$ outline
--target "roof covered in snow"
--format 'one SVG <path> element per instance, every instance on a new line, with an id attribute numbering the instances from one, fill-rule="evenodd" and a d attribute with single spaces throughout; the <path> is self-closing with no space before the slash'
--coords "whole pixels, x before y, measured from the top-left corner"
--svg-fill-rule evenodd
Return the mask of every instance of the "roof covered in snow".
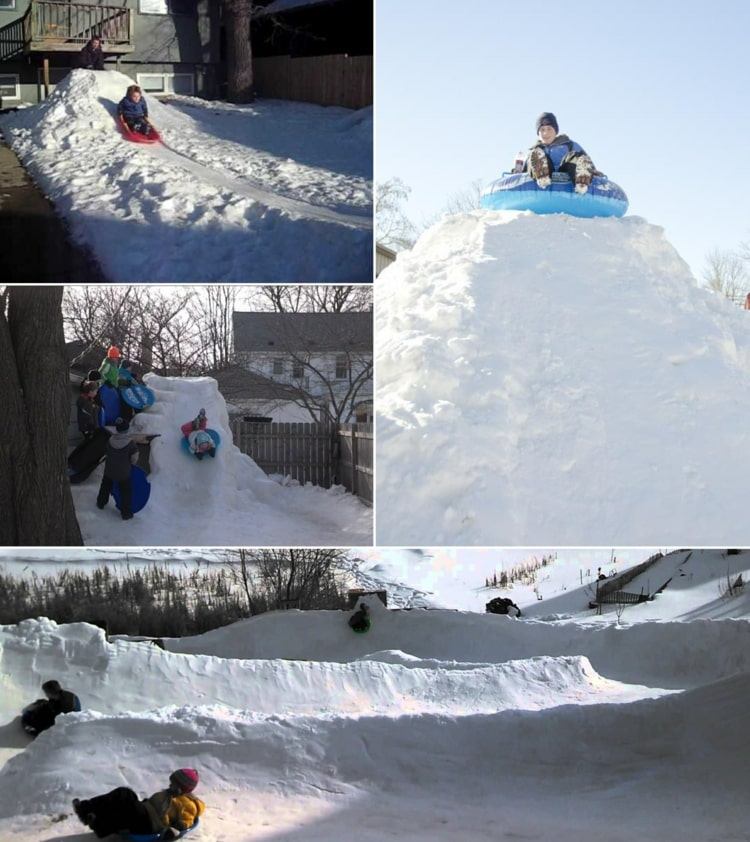
<path id="1" fill-rule="evenodd" d="M 292 386 L 277 382 L 236 365 L 233 365 L 221 371 L 214 372 L 209 375 L 217 381 L 221 394 L 228 400 L 256 398 L 277 399 L 284 393 L 292 397 L 300 392 Z"/>
<path id="2" fill-rule="evenodd" d="M 372 312 L 309 313 L 241 312 L 234 312 L 233 317 L 235 352 L 260 351 L 267 352 L 304 349 L 311 351 L 368 351 L 372 349 L 373 324 Z"/>

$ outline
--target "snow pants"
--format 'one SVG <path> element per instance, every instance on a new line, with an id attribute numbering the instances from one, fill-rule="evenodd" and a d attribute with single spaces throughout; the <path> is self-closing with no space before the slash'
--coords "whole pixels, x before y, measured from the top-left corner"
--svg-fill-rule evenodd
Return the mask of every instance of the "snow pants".
<path id="1" fill-rule="evenodd" d="M 145 834 L 154 832 L 152 821 L 147 809 L 133 790 L 126 787 L 119 787 L 110 792 L 79 803 L 75 809 L 80 820 L 94 832 L 98 838 L 104 838 L 119 831 L 128 831 L 132 833 Z M 92 820 L 87 819 L 93 814 Z"/>
<path id="2" fill-rule="evenodd" d="M 130 119 L 124 118 L 127 125 L 130 130 L 148 136 L 151 132 L 151 127 L 149 123 L 142 119 Z"/>
<path id="3" fill-rule="evenodd" d="M 132 517 L 132 492 L 131 479 L 118 482 L 121 494 L 121 513 L 123 518 Z M 102 479 L 102 481 L 97 498 L 97 507 L 103 509 L 107 504 L 112 491 L 113 484 L 113 480 L 105 475 Z"/>

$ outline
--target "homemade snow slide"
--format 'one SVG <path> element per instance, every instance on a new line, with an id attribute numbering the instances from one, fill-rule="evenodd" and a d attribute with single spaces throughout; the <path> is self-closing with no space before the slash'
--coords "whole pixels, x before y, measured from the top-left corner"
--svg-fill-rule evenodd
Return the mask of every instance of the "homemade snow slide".
<path id="1" fill-rule="evenodd" d="M 156 395 L 155 405 L 131 421 L 130 434 L 162 434 L 151 442 L 149 479 L 151 490 L 148 506 L 132 520 L 123 522 L 112 506 L 100 512 L 94 502 L 103 467 L 99 467 L 87 482 L 72 487 L 77 516 L 85 543 L 103 546 L 143 544 L 172 546 L 239 545 L 325 546 L 370 543 L 372 511 L 340 486 L 329 489 L 311 486 L 283 486 L 268 477 L 252 460 L 233 445 L 226 405 L 212 378 L 168 378 L 148 373 L 143 381 Z M 219 433 L 222 444 L 208 466 L 195 459 L 186 459 L 181 444 L 180 424 L 194 417 L 200 408 L 206 408 L 209 425 Z"/>
<path id="2" fill-rule="evenodd" d="M 243 107 L 186 97 L 171 97 L 169 106 L 147 96 L 150 116 L 160 132 L 162 144 L 126 142 L 115 122 L 116 106 L 133 80 L 120 72 L 75 70 L 63 79 L 44 103 L 0 118 L 0 128 L 32 176 L 70 226 L 75 238 L 90 247 L 111 282 L 289 281 L 350 282 L 372 280 L 372 108 L 360 111 L 270 100 Z"/>
<path id="3" fill-rule="evenodd" d="M 750 327 L 747 314 L 721 297 L 697 286 L 687 267 L 659 229 L 640 218 L 578 219 L 563 215 L 537 216 L 529 213 L 480 211 L 446 218 L 428 231 L 379 278 L 376 339 L 378 544 L 407 545 L 747 545 L 750 532 L 744 499 L 748 473 L 742 456 L 750 447 L 747 414 L 750 403 Z"/>
<path id="4" fill-rule="evenodd" d="M 593 630 L 580 623 L 552 624 L 449 611 L 389 611 L 373 604 L 378 619 L 371 635 L 356 637 L 346 627 L 347 612 L 277 612 L 214 631 L 219 655 L 177 654 L 143 642 L 107 641 L 103 631 L 84 623 L 60 625 L 42 618 L 0 628 L 0 735 L 7 737 L 0 752 L 0 837 L 26 842 L 83 837 L 84 829 L 71 814 L 70 801 L 126 784 L 143 796 L 162 788 L 171 769 L 191 765 L 201 773 L 198 795 L 208 804 L 197 838 L 246 842 L 281 838 L 309 842 L 345 838 L 354 826 L 363 842 L 378 842 L 394 830 L 419 842 L 486 838 L 523 838 L 574 842 L 595 837 L 604 842 L 741 838 L 746 824 L 745 782 L 750 771 L 750 742 L 745 725 L 750 679 L 747 657 L 747 620 L 643 624 L 628 629 L 611 625 L 600 671 L 583 655 L 554 655 L 552 649 L 580 650 Z M 62 716 L 32 744 L 7 747 L 17 712 L 51 674 L 82 697 L 84 711 Z M 378 632 L 388 635 L 396 649 L 371 652 L 345 664 L 325 660 L 342 642 L 375 643 Z M 491 661 L 472 662 L 492 626 L 505 635 L 502 654 L 495 646 Z M 306 645 L 307 660 L 278 660 L 271 653 L 300 639 Z M 668 690 L 642 654 L 658 652 Z M 640 678 L 627 683 L 610 676 L 630 663 Z M 257 649 L 255 661 L 233 657 L 249 641 Z M 453 641 L 453 657 L 441 658 L 446 642 Z M 414 645 L 427 651 L 425 659 L 411 654 Z"/>

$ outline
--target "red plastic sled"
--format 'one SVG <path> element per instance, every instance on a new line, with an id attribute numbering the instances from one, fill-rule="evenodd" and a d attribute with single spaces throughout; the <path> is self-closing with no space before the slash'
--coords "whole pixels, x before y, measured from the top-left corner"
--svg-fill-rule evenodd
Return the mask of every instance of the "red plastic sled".
<path id="1" fill-rule="evenodd" d="M 144 143 L 148 144 L 161 142 L 160 134 L 153 128 L 148 136 L 141 133 L 132 131 L 124 124 L 118 120 L 118 125 L 123 135 L 127 140 L 138 143 Z"/>

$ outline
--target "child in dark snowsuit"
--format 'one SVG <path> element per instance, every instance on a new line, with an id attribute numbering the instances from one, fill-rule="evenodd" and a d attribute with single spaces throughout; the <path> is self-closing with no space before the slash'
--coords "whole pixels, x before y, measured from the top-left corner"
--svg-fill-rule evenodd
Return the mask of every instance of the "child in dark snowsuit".
<path id="1" fill-rule="evenodd" d="M 99 414 L 99 406 L 95 403 L 95 399 L 98 389 L 97 384 L 89 380 L 84 380 L 81 385 L 80 394 L 77 400 L 77 421 L 79 430 L 83 435 L 86 440 L 91 439 L 99 428 L 98 416 Z"/>
<path id="2" fill-rule="evenodd" d="M 130 131 L 140 133 L 147 136 L 152 132 L 153 127 L 149 120 L 147 104 L 138 85 L 131 85 L 127 88 L 126 95 L 118 104 L 118 116 L 120 120 Z"/>
<path id="3" fill-rule="evenodd" d="M 94 35 L 79 53 L 76 59 L 76 66 L 83 69 L 104 70 L 104 58 L 101 46 L 101 40 L 98 35 Z"/>
<path id="4" fill-rule="evenodd" d="M 568 174 L 575 183 L 575 191 L 580 194 L 587 192 L 593 176 L 598 173 L 591 159 L 579 144 L 569 139 L 568 135 L 558 134 L 558 125 L 555 115 L 546 111 L 537 118 L 536 127 L 539 140 L 530 150 L 525 163 L 524 168 L 537 183 L 540 188 L 545 189 L 550 186 L 552 172 L 562 172 Z"/>
<path id="5" fill-rule="evenodd" d="M 128 422 L 119 418 L 116 425 L 116 433 L 111 436 L 107 443 L 104 474 L 96 502 L 98 508 L 103 509 L 108 503 L 114 481 L 119 484 L 121 496 L 121 516 L 124 521 L 133 518 L 132 507 L 131 466 L 138 460 L 138 446 L 127 434 L 129 427 Z"/>
<path id="6" fill-rule="evenodd" d="M 160 838 L 165 840 L 176 839 L 186 830 L 192 827 L 205 809 L 204 803 L 192 794 L 198 782 L 198 772 L 193 769 L 178 769 L 169 778 L 169 787 L 141 801 L 133 790 L 126 787 L 120 787 L 106 794 L 87 800 L 73 799 L 73 808 L 81 822 L 89 827 L 99 839 L 118 832 L 127 832 L 135 834 L 160 834 Z"/>
<path id="7" fill-rule="evenodd" d="M 77 712 L 81 710 L 81 703 L 77 696 L 70 691 L 62 689 L 59 683 L 55 680 L 50 680 L 41 685 L 46 698 L 37 700 L 24 709 L 21 720 L 25 731 L 33 737 L 53 726 L 56 716 L 63 713 Z"/>

